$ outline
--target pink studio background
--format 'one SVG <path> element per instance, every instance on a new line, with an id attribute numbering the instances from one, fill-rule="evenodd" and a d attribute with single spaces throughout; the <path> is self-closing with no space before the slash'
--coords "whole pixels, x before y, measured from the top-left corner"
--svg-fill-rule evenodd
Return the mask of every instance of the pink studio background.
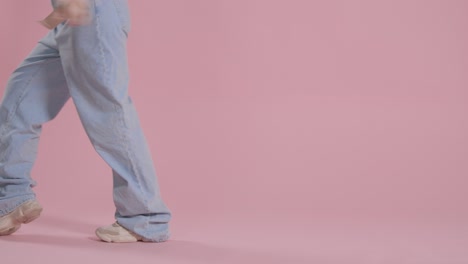
<path id="1" fill-rule="evenodd" d="M 137 108 L 154 159 L 163 198 L 173 213 L 172 227 L 175 240 L 209 235 L 196 232 L 202 225 L 214 233 L 219 232 L 242 244 L 255 230 L 275 242 L 281 236 L 282 245 L 270 242 L 268 249 L 286 247 L 290 256 L 312 256 L 313 248 L 327 242 L 312 240 L 321 232 L 310 223 L 326 218 L 348 232 L 358 229 L 345 229 L 347 223 L 373 223 L 386 220 L 390 227 L 387 231 L 377 230 L 375 235 L 393 235 L 392 223 L 413 221 L 415 227 L 431 223 L 446 223 L 420 237 L 425 243 L 413 254 L 411 241 L 401 248 L 408 258 L 397 258 L 394 252 L 376 251 L 373 243 L 363 244 L 361 262 L 367 260 L 377 263 L 463 263 L 456 261 L 468 260 L 465 250 L 468 242 L 468 90 L 468 2 L 459 0 L 335 0 L 331 1 L 295 0 L 187 0 L 153 1 L 130 1 L 132 25 L 129 41 L 129 55 L 131 79 L 130 93 Z M 80 123 L 71 99 L 56 119 L 44 125 L 38 156 L 32 175 L 39 183 L 35 189 L 44 207 L 44 223 L 66 215 L 68 220 L 55 223 L 88 223 L 87 230 L 92 234 L 94 225 L 113 221 L 112 182 L 111 171 L 93 149 Z M 48 1 L 3 0 L 0 12 L 0 29 L 2 33 L 0 75 L 2 93 L 10 74 L 47 30 L 34 23 L 50 12 Z M 350 255 L 334 253 L 333 249 L 345 250 L 347 246 L 330 242 L 328 263 L 342 255 L 351 264 Z M 237 225 L 244 225 L 243 231 L 228 233 Z M 195 250 L 184 254 L 202 258 L 203 251 L 196 255 Z M 375 258 L 369 259 L 365 244 Z M 245 260 L 259 255 L 243 255 Z"/>

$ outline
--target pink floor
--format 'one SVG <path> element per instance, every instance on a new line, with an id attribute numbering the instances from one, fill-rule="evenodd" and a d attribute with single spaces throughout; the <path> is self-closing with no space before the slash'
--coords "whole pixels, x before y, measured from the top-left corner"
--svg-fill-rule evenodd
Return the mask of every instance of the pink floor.
<path id="1" fill-rule="evenodd" d="M 320 215 L 314 216 L 309 213 L 291 212 L 295 217 L 282 216 L 264 212 L 251 213 L 248 218 L 237 215 L 206 213 L 178 215 L 172 223 L 173 236 L 169 241 L 162 243 L 147 243 L 111 244 L 98 241 L 93 232 L 96 227 L 111 220 L 108 216 L 95 214 L 78 219 L 72 219 L 70 210 L 64 217 L 53 211 L 58 208 L 48 208 L 39 219 L 32 223 L 24 226 L 12 236 L 0 238 L 0 249 L 2 256 L 2 263 L 105 263 L 280 263 L 344 263 L 375 264 L 379 263 L 410 264 L 416 263 L 425 264 L 456 264 L 468 263 L 468 219 L 458 219 L 453 216 L 393 218 L 381 217 L 336 217 Z"/>

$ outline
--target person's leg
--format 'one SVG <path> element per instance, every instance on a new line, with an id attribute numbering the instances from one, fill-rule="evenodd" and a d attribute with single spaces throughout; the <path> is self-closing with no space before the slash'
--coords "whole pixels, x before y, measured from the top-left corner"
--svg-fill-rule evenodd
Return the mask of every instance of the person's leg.
<path id="1" fill-rule="evenodd" d="M 143 237 L 145 241 L 160 242 L 167 240 L 170 235 L 169 224 L 171 213 L 163 201 L 161 197 L 155 169 L 147 142 L 141 127 L 136 109 L 128 93 L 128 75 L 126 45 L 128 31 L 130 26 L 129 12 L 126 0 L 90 0 L 92 20 L 90 24 L 76 27 L 70 26 L 66 23 L 58 25 L 56 38 L 70 93 L 84 128 L 95 150 L 112 169 L 113 181 L 113 196 L 116 208 L 115 217 L 118 223 L 125 228 Z"/>
<path id="2" fill-rule="evenodd" d="M 10 213 L 24 203 L 35 198 L 35 194 L 32 189 L 36 184 L 30 174 L 37 155 L 38 144 L 43 124 L 53 119 L 59 112 L 70 96 L 66 84 L 58 51 L 56 47 L 53 32 L 49 32 L 36 46 L 26 58 L 12 74 L 9 80 L 0 105 L 0 217 Z"/>

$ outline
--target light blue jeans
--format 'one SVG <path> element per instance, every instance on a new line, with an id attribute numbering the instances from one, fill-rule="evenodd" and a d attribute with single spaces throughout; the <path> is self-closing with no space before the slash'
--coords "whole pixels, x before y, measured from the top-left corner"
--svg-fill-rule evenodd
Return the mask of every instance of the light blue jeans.
<path id="1" fill-rule="evenodd" d="M 127 37 L 130 29 L 130 18 L 127 0 L 90 0 L 92 22 L 83 26 L 69 26 L 66 21 L 58 26 L 41 39 L 33 50 L 12 74 L 9 80 L 0 105 L 0 216 L 10 213 L 20 204 L 36 197 L 32 189 L 36 184 L 30 174 L 37 153 L 38 143 L 43 124 L 55 118 L 66 102 L 71 97 L 77 110 L 81 122 L 95 150 L 112 169 L 113 183 L 113 196 L 116 208 L 115 219 L 124 227 L 142 236 L 149 242 L 162 242 L 170 238 L 169 222 L 172 214 L 161 198 L 156 173 L 147 142 L 142 130 L 136 109 L 128 92 L 129 81 L 126 48 Z"/>

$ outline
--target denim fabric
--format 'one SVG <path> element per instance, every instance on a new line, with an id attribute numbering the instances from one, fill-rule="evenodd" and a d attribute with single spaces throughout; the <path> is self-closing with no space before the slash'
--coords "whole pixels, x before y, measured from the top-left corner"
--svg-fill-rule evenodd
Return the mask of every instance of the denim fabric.
<path id="1" fill-rule="evenodd" d="M 82 124 L 95 150 L 112 169 L 113 183 L 113 196 L 116 208 L 115 218 L 124 227 L 144 237 L 146 241 L 161 242 L 170 238 L 169 223 L 172 214 L 161 198 L 157 176 L 145 136 L 142 130 L 136 109 L 128 92 L 129 75 L 127 65 L 126 43 L 130 27 L 130 18 L 127 0 L 90 0 L 92 19 L 91 23 L 81 26 L 69 26 L 66 21 L 49 32 L 36 46 L 10 77 L 0 105 L 0 216 L 13 211 L 20 203 L 36 198 L 32 188 L 37 185 L 30 174 L 37 152 L 38 143 L 43 124 L 55 118 L 69 98 L 72 98 Z"/>

